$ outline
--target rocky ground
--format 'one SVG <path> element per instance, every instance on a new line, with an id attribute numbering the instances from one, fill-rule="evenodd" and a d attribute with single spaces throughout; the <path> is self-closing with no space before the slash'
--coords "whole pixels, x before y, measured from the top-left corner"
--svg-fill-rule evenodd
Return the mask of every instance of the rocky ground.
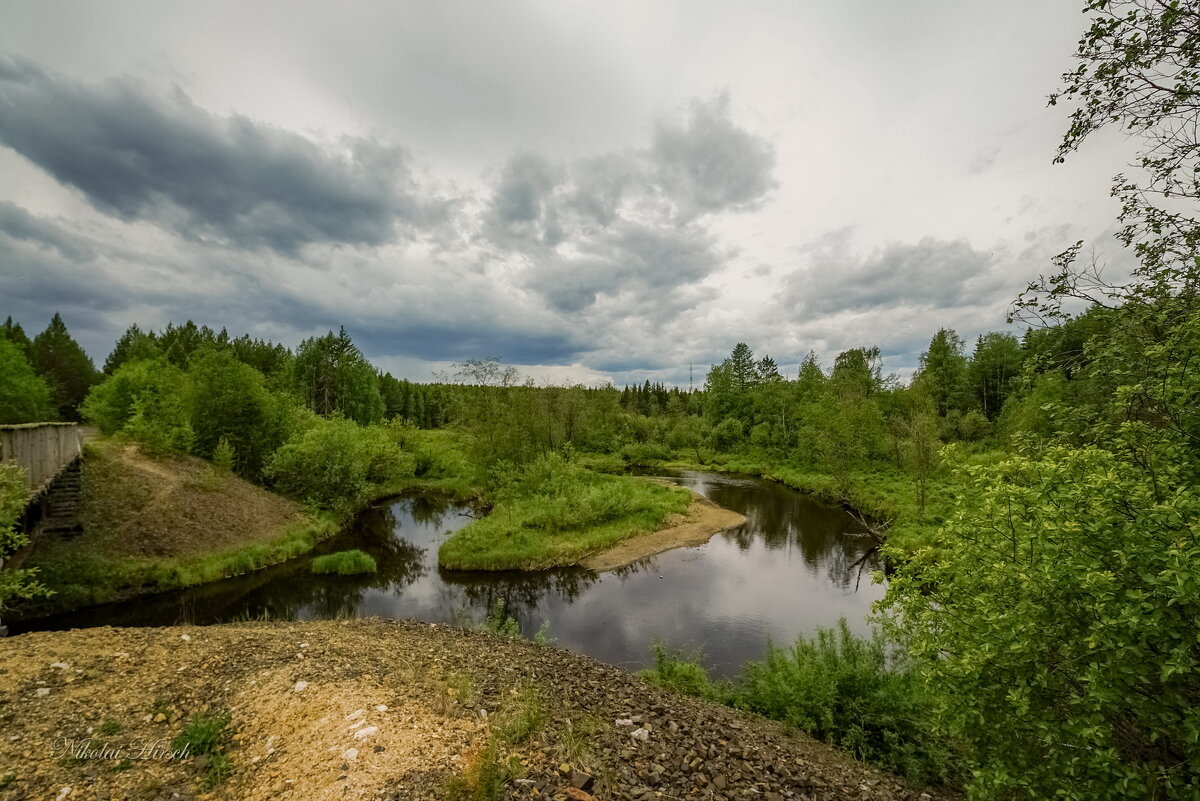
<path id="1" fill-rule="evenodd" d="M 587 799 L 855 799 L 938 799 L 951 797 L 946 791 L 911 786 L 772 722 L 659 690 L 627 672 L 566 651 L 457 628 L 405 621 L 356 620 L 32 633 L 0 640 L 0 799 L 108 800 L 143 799 L 436 799 L 472 797 Z M 220 721 L 207 739 L 197 735 L 197 721 Z M 483 794 L 491 778 L 498 795 Z"/>

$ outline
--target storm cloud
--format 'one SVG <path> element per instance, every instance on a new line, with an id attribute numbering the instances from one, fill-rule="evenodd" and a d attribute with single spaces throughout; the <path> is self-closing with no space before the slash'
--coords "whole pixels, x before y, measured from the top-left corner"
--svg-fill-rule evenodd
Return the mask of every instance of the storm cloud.
<path id="1" fill-rule="evenodd" d="M 848 246 L 849 231 L 839 231 L 820 240 L 806 251 L 811 265 L 794 272 L 787 278 L 788 296 L 792 304 L 808 313 L 822 314 L 846 310 L 857 311 L 909 304 L 919 304 L 931 309 L 955 308 L 996 297 L 996 292 L 1008 283 L 1001 261 L 993 254 L 977 250 L 964 240 L 946 241 L 925 237 L 914 243 L 893 242 L 862 256 L 853 253 Z"/>
<path id="2" fill-rule="evenodd" d="M 188 237 L 211 237 L 241 247 L 267 247 L 292 254 L 309 242 L 377 245 L 436 221 L 446 213 L 441 204 L 421 196 L 411 174 L 406 151 L 368 139 L 347 136 L 330 145 L 239 115 L 220 117 L 196 105 L 181 89 L 159 95 L 133 79 L 116 79 L 92 85 L 70 80 L 17 56 L 0 57 L 0 141 L 65 183 L 80 190 L 97 208 L 127 220 L 148 219 Z"/>
<path id="3" fill-rule="evenodd" d="M 538 378 L 689 383 L 743 340 L 790 371 L 811 347 L 828 361 L 846 347 L 879 344 L 891 370 L 909 371 L 937 328 L 954 326 L 965 339 L 1004 326 L 1007 304 L 1077 238 L 1105 249 L 1115 215 L 1107 180 L 1129 161 L 1114 137 L 1057 166 L 1050 164 L 1068 115 L 1043 101 L 1070 60 L 1082 21 L 1074 9 L 1031 0 L 982 5 L 913 0 L 900 11 L 862 0 L 806 8 L 785 4 L 694 5 L 613 0 L 602 5 L 511 3 L 399 4 L 370 0 L 342 6 L 286 0 L 198 4 L 1 2 L 0 93 L 0 318 L 10 313 L 34 331 L 58 310 L 98 362 L 129 323 L 155 328 L 188 319 L 293 345 L 342 323 L 376 362 L 420 381 L 464 358 L 498 356 Z"/>

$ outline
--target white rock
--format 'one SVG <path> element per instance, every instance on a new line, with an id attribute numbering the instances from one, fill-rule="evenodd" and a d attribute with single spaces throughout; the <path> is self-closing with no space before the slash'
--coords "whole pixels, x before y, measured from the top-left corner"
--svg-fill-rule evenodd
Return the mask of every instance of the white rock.
<path id="1" fill-rule="evenodd" d="M 69 664 L 64 662 L 55 662 L 50 664 L 50 667 L 56 669 L 69 669 Z"/>
<path id="2" fill-rule="evenodd" d="M 342 758 L 348 762 L 353 762 L 357 760 L 358 754 L 358 749 L 354 748 L 349 748 L 342 754 Z"/>
<path id="3" fill-rule="evenodd" d="M 646 729 L 638 727 L 629 734 L 635 739 L 642 741 L 647 741 L 651 735 Z"/>
<path id="4" fill-rule="evenodd" d="M 297 681 L 293 688 L 293 692 L 299 693 L 305 690 L 309 685 L 309 683 L 305 681 Z"/>
<path id="5" fill-rule="evenodd" d="M 190 636 L 186 634 L 182 634 L 180 637 L 181 640 L 186 642 L 191 640 Z"/>
<path id="6" fill-rule="evenodd" d="M 365 713 L 365 709 L 358 709 L 346 715 L 344 719 L 348 721 L 356 720 L 360 717 Z"/>
<path id="7" fill-rule="evenodd" d="M 47 687 L 41 687 L 36 689 L 36 697 L 43 697 L 49 695 L 51 691 L 51 689 Z"/>
<path id="8" fill-rule="evenodd" d="M 374 735 L 378 733 L 379 729 L 377 726 L 369 726 L 359 730 L 354 733 L 354 738 L 361 740 Z"/>
<path id="9" fill-rule="evenodd" d="M 72 787 L 63 787 L 57 796 L 55 801 L 64 801 L 72 792 Z"/>
<path id="10" fill-rule="evenodd" d="M 634 722 L 630 719 L 627 718 L 623 719 L 615 719 L 615 725 L 621 727 L 628 726 L 632 726 Z"/>
<path id="11" fill-rule="evenodd" d="M 389 708 L 387 705 L 379 704 L 374 707 L 377 712 L 387 712 Z"/>

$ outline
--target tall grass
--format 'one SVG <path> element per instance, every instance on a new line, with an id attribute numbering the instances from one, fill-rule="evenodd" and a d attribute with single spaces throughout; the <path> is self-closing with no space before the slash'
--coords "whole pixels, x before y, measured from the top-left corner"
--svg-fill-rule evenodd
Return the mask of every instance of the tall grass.
<path id="1" fill-rule="evenodd" d="M 368 554 L 358 549 L 353 549 L 328 554 L 314 558 L 311 564 L 311 572 L 315 574 L 333 574 L 346 576 L 373 573 L 377 571 L 377 565 L 375 559 Z"/>
<path id="2" fill-rule="evenodd" d="M 654 667 L 641 674 L 654 683 L 680 693 L 702 697 L 788 723 L 859 758 L 920 781 L 960 782 L 960 767 L 954 745 L 938 734 L 934 721 L 932 697 L 901 650 L 888 647 L 880 633 L 866 639 L 852 634 L 843 618 L 837 628 L 820 629 L 814 637 L 800 637 L 789 649 L 770 645 L 764 660 L 746 663 L 737 682 L 713 682 L 699 663 L 656 645 Z"/>
<path id="3" fill-rule="evenodd" d="M 439 550 L 439 564 L 449 569 L 535 569 L 574 564 L 588 555 L 609 548 L 632 535 L 656 529 L 668 515 L 685 511 L 690 501 L 690 492 L 631 477 L 596 474 L 555 453 L 540 458 L 520 469 L 503 468 L 493 473 L 495 505 L 490 514 L 455 533 Z"/>
<path id="4" fill-rule="evenodd" d="M 67 541 L 46 541 L 36 556 L 41 578 L 55 588 L 52 609 L 70 609 L 82 606 L 110 602 L 144 592 L 157 592 L 194 586 L 253 571 L 289 560 L 307 552 L 340 529 L 340 522 L 331 515 L 323 514 L 294 523 L 272 540 L 233 547 L 210 553 L 159 559 L 106 555 L 102 539 L 82 546 L 83 539 Z"/>

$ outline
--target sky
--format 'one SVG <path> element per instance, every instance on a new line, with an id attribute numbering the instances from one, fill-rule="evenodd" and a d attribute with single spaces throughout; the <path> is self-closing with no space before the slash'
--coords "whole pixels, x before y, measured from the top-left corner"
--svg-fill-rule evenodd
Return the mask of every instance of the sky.
<path id="1" fill-rule="evenodd" d="M 954 328 L 965 340 L 1008 327 L 1005 314 L 1016 295 L 1077 239 L 1118 273 L 1125 257 L 1112 240 L 1118 209 L 1107 188 L 1134 152 L 1118 135 L 1099 136 L 1062 164 L 1052 164 L 1070 109 L 1046 106 L 1087 24 L 1081 2 L 944 0 L 808 2 L 380 2 L 0 2 L 0 313 L 38 332 L 56 310 L 99 365 L 129 324 L 154 329 L 187 320 L 290 345 L 343 325 L 373 363 L 399 377 L 426 381 L 465 359 L 497 357 L 539 382 L 695 384 L 740 341 L 792 374 L 810 349 L 828 366 L 842 349 L 879 345 L 888 370 L 907 377 L 938 328 Z"/>

